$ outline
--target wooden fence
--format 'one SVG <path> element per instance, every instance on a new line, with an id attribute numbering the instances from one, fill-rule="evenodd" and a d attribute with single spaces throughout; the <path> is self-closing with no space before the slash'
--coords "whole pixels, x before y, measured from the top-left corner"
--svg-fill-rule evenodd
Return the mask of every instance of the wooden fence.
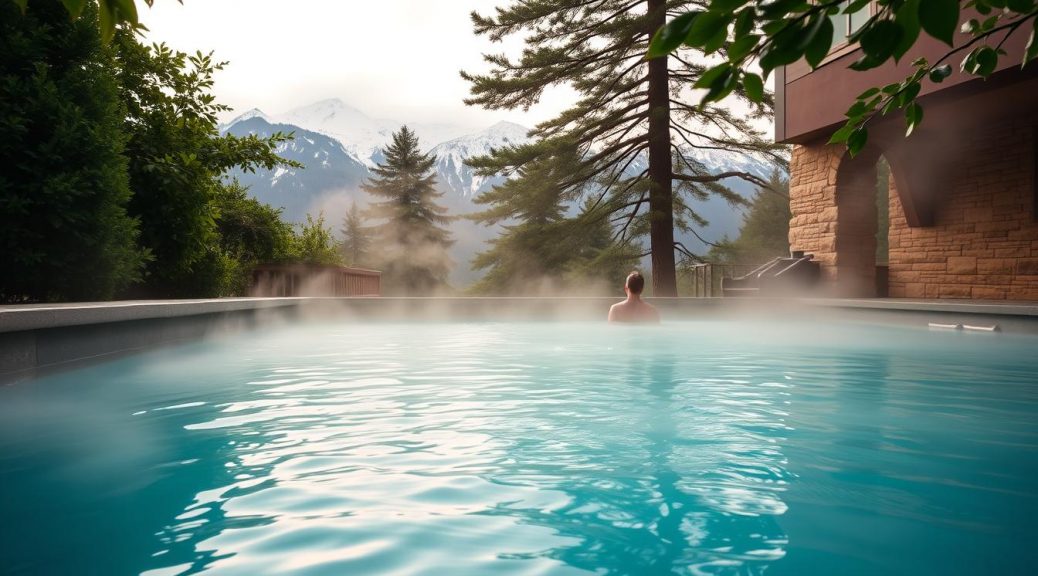
<path id="1" fill-rule="evenodd" d="M 378 296 L 381 292 L 380 278 L 382 273 L 377 271 L 336 266 L 297 264 L 281 265 L 270 264 L 259 266 L 252 272 L 249 296 L 272 297 L 315 296 Z"/>

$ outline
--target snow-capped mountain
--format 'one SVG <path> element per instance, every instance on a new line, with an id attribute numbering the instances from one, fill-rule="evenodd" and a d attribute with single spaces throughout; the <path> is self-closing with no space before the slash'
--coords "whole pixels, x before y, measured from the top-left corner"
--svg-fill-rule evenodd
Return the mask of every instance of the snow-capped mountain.
<path id="1" fill-rule="evenodd" d="M 273 206 L 282 208 L 285 219 L 290 222 L 303 222 L 307 214 L 316 214 L 323 209 L 345 203 L 344 195 L 349 200 L 365 200 L 358 187 L 369 175 L 369 169 L 351 156 L 339 141 L 328 136 L 287 124 L 272 124 L 263 112 L 253 109 L 225 126 L 223 131 L 238 136 L 255 135 L 265 137 L 277 132 L 294 133 L 294 139 L 278 146 L 277 152 L 281 157 L 304 164 L 304 169 L 279 167 L 271 171 L 259 169 L 254 174 L 235 170 L 228 175 L 249 187 L 252 196 Z"/>
<path id="2" fill-rule="evenodd" d="M 291 110 L 277 117 L 278 121 L 328 135 L 338 139 L 343 144 L 353 157 L 369 167 L 375 167 L 381 158 L 380 149 L 391 140 L 392 133 L 400 129 L 404 124 L 395 120 L 379 119 L 373 118 L 336 98 L 318 101 L 312 104 Z M 427 150 L 436 144 L 465 134 L 467 130 L 463 127 L 449 124 L 407 123 L 408 127 L 416 133 L 423 148 Z"/>
<path id="3" fill-rule="evenodd" d="M 502 178 L 489 178 L 477 175 L 465 162 L 469 158 L 486 155 L 494 149 L 526 143 L 528 139 L 529 128 L 510 122 L 500 122 L 484 130 L 447 141 L 432 147 L 431 152 L 437 159 L 436 168 L 439 181 L 450 190 L 471 198 L 501 182 Z"/>

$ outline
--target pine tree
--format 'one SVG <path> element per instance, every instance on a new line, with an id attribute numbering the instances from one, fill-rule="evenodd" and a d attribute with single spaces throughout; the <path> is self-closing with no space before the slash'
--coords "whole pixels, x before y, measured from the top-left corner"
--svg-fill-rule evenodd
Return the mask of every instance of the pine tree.
<path id="1" fill-rule="evenodd" d="M 719 193 L 734 202 L 742 200 L 723 185 L 724 178 L 739 178 L 761 184 L 760 178 L 738 171 L 717 173 L 691 157 L 694 149 L 772 155 L 773 147 L 752 125 L 752 120 L 770 115 L 771 98 L 754 105 L 739 88 L 736 92 L 748 111 L 743 115 L 715 106 L 696 106 L 682 88 L 699 79 L 705 67 L 701 56 L 688 50 L 646 61 L 645 55 L 651 35 L 663 24 L 668 13 L 704 4 L 700 2 L 655 0 L 514 0 L 508 7 L 498 8 L 495 16 L 472 15 L 476 32 L 497 42 L 510 35 L 525 35 L 526 49 L 516 61 L 504 55 L 487 55 L 492 71 L 484 75 L 461 73 L 472 84 L 469 102 L 490 109 L 528 108 L 537 103 L 544 89 L 564 83 L 580 94 L 579 102 L 555 118 L 537 126 L 532 144 L 509 147 L 469 162 L 483 174 L 517 175 L 520 168 L 536 161 L 558 161 L 557 152 L 577 149 L 577 163 L 564 167 L 571 172 L 561 184 L 561 195 L 567 203 L 593 194 L 592 217 L 618 222 L 617 239 L 627 244 L 633 236 L 649 235 L 652 254 L 653 283 L 657 296 L 676 295 L 674 227 L 685 229 L 702 221 L 688 201 Z M 527 179 L 511 188 L 515 194 L 533 194 L 538 184 Z"/>
<path id="2" fill-rule="evenodd" d="M 355 200 L 353 201 L 343 220 L 341 231 L 343 238 L 342 247 L 343 259 L 348 266 L 363 267 L 367 265 L 371 241 L 369 230 L 364 226 L 364 220 Z"/>
<path id="3" fill-rule="evenodd" d="M 435 160 L 431 155 L 420 153 L 418 137 L 405 126 L 393 135 L 391 144 L 385 149 L 385 161 L 374 169 L 376 177 L 362 185 L 362 189 L 376 197 L 385 200 L 373 202 L 366 213 L 369 217 L 383 222 L 373 227 L 375 246 L 383 271 L 384 287 L 387 292 L 399 292 L 407 294 L 427 294 L 445 287 L 452 262 L 447 251 L 453 243 L 450 233 L 444 226 L 453 220 L 445 208 L 435 203 L 443 194 L 435 189 L 435 177 L 432 171 Z"/>
<path id="4" fill-rule="evenodd" d="M 629 245 L 621 245 L 614 241 L 608 220 L 595 217 L 590 202 L 586 202 L 579 218 L 567 218 L 559 184 L 569 172 L 558 169 L 560 162 L 539 161 L 531 163 L 519 169 L 518 178 L 513 178 L 477 197 L 476 203 L 492 205 L 489 209 L 469 216 L 475 220 L 490 225 L 508 221 L 499 237 L 490 241 L 490 248 L 476 255 L 472 267 L 488 271 L 471 290 L 477 294 L 534 294 L 542 292 L 575 291 L 587 290 L 590 283 L 605 283 L 620 286 L 623 278 L 616 270 L 630 267 L 638 257 Z M 575 148 L 569 148 L 570 159 L 575 160 Z M 526 193 L 515 193 L 519 187 Z"/>
<path id="5" fill-rule="evenodd" d="M 762 264 L 775 257 L 787 255 L 789 248 L 788 238 L 791 215 L 788 194 L 788 181 L 780 170 L 774 169 L 770 177 L 767 186 L 758 188 L 752 200 L 748 211 L 744 214 L 739 236 L 735 241 L 722 241 L 712 248 L 708 257 L 711 261 L 750 265 Z"/>
<path id="6" fill-rule="evenodd" d="M 11 2 L 0 3 L 0 175 L 0 301 L 91 300 L 111 298 L 140 277 L 146 253 L 137 248 L 138 222 L 127 214 L 130 192 L 124 148 L 126 140 L 121 130 L 125 111 L 120 104 L 111 50 L 101 42 L 96 5 L 88 4 L 81 18 L 72 22 L 60 1 L 35 1 L 24 14 Z"/>

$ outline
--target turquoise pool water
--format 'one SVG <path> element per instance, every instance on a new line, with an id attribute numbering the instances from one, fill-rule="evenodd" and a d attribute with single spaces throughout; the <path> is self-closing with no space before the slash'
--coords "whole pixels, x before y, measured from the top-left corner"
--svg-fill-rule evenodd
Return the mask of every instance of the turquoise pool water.
<path id="1" fill-rule="evenodd" d="M 796 574 L 1033 574 L 1033 544 L 1038 541 L 1038 338 L 859 326 L 686 322 L 654 328 L 582 323 L 302 325 L 158 351 L 0 388 L 0 572 L 7 574 L 328 574 Z"/>

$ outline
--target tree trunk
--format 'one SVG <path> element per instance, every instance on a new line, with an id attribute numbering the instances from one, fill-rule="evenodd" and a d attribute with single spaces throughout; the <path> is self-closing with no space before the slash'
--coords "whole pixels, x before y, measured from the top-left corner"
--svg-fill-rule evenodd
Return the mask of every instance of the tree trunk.
<path id="1" fill-rule="evenodd" d="M 653 289 L 654 297 L 672 297 L 677 296 L 673 226 L 672 165 L 669 128 L 670 118 L 667 56 L 648 60 L 648 73 L 649 126 L 648 130 L 649 150 L 648 176 L 650 181 L 649 203 L 650 211 L 650 241 Z M 666 10 L 666 0 L 647 0 L 650 28 L 650 34 L 665 24 Z"/>

